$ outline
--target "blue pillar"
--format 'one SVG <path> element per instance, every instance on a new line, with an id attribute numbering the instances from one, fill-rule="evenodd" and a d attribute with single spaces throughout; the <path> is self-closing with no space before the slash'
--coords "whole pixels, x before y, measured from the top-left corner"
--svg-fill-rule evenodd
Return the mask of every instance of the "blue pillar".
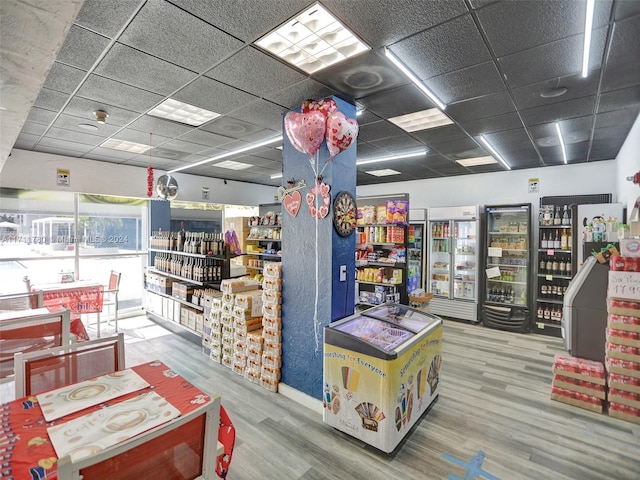
<path id="1" fill-rule="evenodd" d="M 307 208 L 306 196 L 316 181 L 308 155 L 300 152 L 292 146 L 283 127 L 284 136 L 283 157 L 283 185 L 287 187 L 287 181 L 293 178 L 297 184 L 302 179 L 308 186 L 300 191 L 302 202 L 298 215 L 294 218 L 283 209 L 283 231 L 282 264 L 283 276 L 282 333 L 283 351 L 282 380 L 285 384 L 317 399 L 322 398 L 323 358 L 323 328 L 331 322 L 352 314 L 354 310 L 355 264 L 355 234 L 345 237 L 339 236 L 333 226 L 333 201 L 337 193 L 347 190 L 355 197 L 356 181 L 356 141 L 326 165 L 322 174 L 324 183 L 330 185 L 331 208 L 327 216 L 316 221 Z M 340 111 L 348 118 L 356 119 L 356 106 L 332 96 Z M 325 160 L 330 155 L 324 142 L 319 155 L 319 170 L 323 169 Z M 340 281 L 340 265 L 345 265 L 347 270 L 346 281 Z"/>

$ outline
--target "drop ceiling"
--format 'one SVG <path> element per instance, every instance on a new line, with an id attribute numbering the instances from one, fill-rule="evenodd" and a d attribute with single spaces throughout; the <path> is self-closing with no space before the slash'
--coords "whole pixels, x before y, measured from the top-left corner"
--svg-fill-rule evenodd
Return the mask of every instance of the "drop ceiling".
<path id="1" fill-rule="evenodd" d="M 426 150 L 425 156 L 358 166 L 357 185 L 503 171 L 501 164 L 464 167 L 455 160 L 491 155 L 479 139 L 483 135 L 513 170 L 563 164 L 555 123 L 561 124 L 569 164 L 615 159 L 640 110 L 640 1 L 596 1 L 588 78 L 581 77 L 586 1 L 397 0 L 321 0 L 322 5 L 372 49 L 355 57 L 308 75 L 260 49 L 253 42 L 314 3 L 307 0 L 85 0 L 13 145 L 17 148 L 113 163 L 169 170 L 227 153 L 282 134 L 282 114 L 298 107 L 307 98 L 321 99 L 334 94 L 363 108 L 356 152 L 359 160 Z M 281 184 L 270 176 L 282 171 L 281 155 L 276 143 L 191 168 L 186 173 L 270 185 Z M 446 104 L 445 112 L 454 124 L 406 133 L 387 119 L 436 107 L 384 55 L 385 46 Z M 215 112 L 221 116 L 196 127 L 147 114 L 169 98 Z M 109 139 L 153 146 L 143 154 L 100 146 Z M 234 171 L 214 165 L 227 160 L 248 164 L 252 167 Z M 368 170 L 394 169 L 398 175 L 374 176 Z M 93 111 L 107 111 L 107 123 L 97 124 Z M 20 45 L 3 45 L 3 49 L 19 49 Z"/>

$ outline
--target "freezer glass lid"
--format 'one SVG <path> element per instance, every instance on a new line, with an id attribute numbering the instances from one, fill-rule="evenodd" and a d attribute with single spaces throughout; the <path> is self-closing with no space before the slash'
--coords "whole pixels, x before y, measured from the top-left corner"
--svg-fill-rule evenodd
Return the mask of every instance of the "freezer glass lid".
<path id="1" fill-rule="evenodd" d="M 414 336 L 411 332 L 397 327 L 381 320 L 373 318 L 361 316 L 341 324 L 334 327 L 337 330 L 357 337 L 386 351 L 394 350 L 395 348 Z"/>
<path id="2" fill-rule="evenodd" d="M 388 322 L 396 324 L 413 332 L 419 332 L 439 322 L 439 318 L 404 305 L 396 304 L 386 304 L 378 307 L 374 307 L 363 312 L 364 315 L 384 320 Z"/>

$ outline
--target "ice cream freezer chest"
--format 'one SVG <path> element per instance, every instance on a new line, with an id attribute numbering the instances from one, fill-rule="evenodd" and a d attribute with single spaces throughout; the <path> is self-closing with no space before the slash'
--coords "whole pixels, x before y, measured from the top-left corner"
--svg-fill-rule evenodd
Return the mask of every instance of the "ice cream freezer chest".
<path id="1" fill-rule="evenodd" d="M 325 327 L 324 352 L 324 363 L 323 419 L 326 423 L 387 453 L 391 453 L 437 397 L 439 392 L 439 375 L 442 359 L 442 320 L 438 317 L 403 305 L 385 304 L 351 316 Z"/>

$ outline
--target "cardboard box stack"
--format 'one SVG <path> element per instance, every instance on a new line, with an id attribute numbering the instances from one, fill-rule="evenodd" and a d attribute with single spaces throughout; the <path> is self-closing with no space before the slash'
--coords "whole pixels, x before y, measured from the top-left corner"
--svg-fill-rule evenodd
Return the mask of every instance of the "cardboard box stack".
<path id="1" fill-rule="evenodd" d="M 222 297 L 212 299 L 208 318 L 208 322 L 204 324 L 203 341 L 203 350 L 206 355 L 207 351 L 204 345 L 208 345 L 210 350 L 209 354 L 211 359 L 218 363 L 221 363 L 222 355 L 222 324 L 221 320 L 222 316 Z M 208 336 L 208 342 L 207 339 L 207 331 L 209 331 Z"/>
<path id="2" fill-rule="evenodd" d="M 262 301 L 263 305 L 262 330 L 263 342 L 261 358 L 260 379 L 260 385 L 273 392 L 277 392 L 280 377 L 281 355 L 281 332 L 282 328 L 281 307 L 282 277 L 281 263 L 275 262 L 265 262 L 263 271 L 264 275 Z"/>
<path id="3" fill-rule="evenodd" d="M 243 356 L 244 344 L 236 345 L 237 341 L 236 336 L 236 297 L 240 293 L 259 289 L 259 283 L 246 278 L 240 278 L 238 279 L 228 279 L 222 280 L 220 289 L 222 293 L 222 307 L 220 316 L 221 330 L 221 358 L 220 362 L 225 366 L 233 369 L 238 373 L 242 374 L 244 369 L 243 365 L 241 372 L 239 367 L 242 363 L 241 356 L 236 359 L 236 352 Z M 239 366 L 234 368 L 234 363 Z"/>
<path id="4" fill-rule="evenodd" d="M 247 365 L 247 361 L 250 350 L 250 346 L 248 340 L 248 334 L 262 327 L 262 290 L 252 290 L 236 294 L 234 310 L 234 358 L 232 367 L 235 372 L 244 376 Z"/>
<path id="5" fill-rule="evenodd" d="M 618 418 L 640 424 L 640 257 L 622 256 L 612 255 L 609 260 L 610 270 L 607 296 L 608 312 L 608 321 L 606 335 L 606 355 L 605 362 L 608 374 L 608 387 L 609 415 Z"/>
<path id="6" fill-rule="evenodd" d="M 604 367 L 602 363 L 565 355 L 557 355 L 554 357 L 553 370 L 554 374 L 551 393 L 551 399 L 579 407 L 599 413 L 603 412 L 603 407 L 606 396 L 605 387 L 606 381 Z"/>

